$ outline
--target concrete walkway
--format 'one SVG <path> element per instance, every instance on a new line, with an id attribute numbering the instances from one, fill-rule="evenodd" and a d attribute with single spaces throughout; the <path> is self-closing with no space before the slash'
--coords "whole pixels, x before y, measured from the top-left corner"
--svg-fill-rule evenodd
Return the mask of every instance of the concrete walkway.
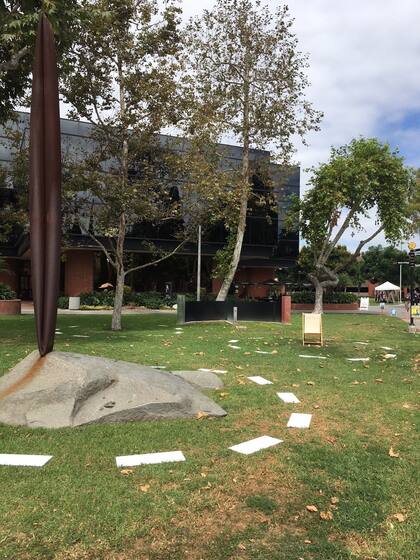
<path id="1" fill-rule="evenodd" d="M 409 322 L 409 312 L 405 308 L 404 304 L 395 303 L 397 304 L 386 304 L 385 309 L 381 310 L 379 306 L 370 306 L 368 311 L 364 310 L 363 311 L 359 309 L 355 310 L 325 310 L 324 313 L 327 314 L 340 314 L 373 315 L 382 315 L 387 317 L 391 316 L 391 310 L 394 309 L 396 310 L 396 317 L 404 321 L 408 324 Z M 416 326 L 416 331 L 420 332 L 420 317 L 415 317 L 414 322 Z M 302 311 L 293 310 L 293 313 L 302 313 Z"/>
<path id="2" fill-rule="evenodd" d="M 170 309 L 150 309 L 142 307 L 123 307 L 123 315 L 135 314 L 139 314 L 166 313 L 176 314 L 176 310 Z M 58 315 L 112 315 L 113 310 L 78 310 L 58 309 Z M 29 301 L 22 301 L 22 314 L 33 314 L 34 312 L 33 302 Z"/>
<path id="3" fill-rule="evenodd" d="M 390 316 L 391 309 L 396 309 L 396 316 L 408 324 L 409 322 L 409 314 L 405 309 L 404 304 L 387 304 L 382 312 L 379 306 L 370 306 L 369 311 L 351 310 L 328 310 L 323 312 L 326 314 L 338 314 L 377 315 Z M 149 309 L 142 307 L 123 307 L 123 315 L 138 314 L 151 314 L 155 313 L 176 315 L 176 310 L 172 309 Z M 78 310 L 58 309 L 58 315 L 112 315 L 112 310 Z M 25 301 L 22 304 L 22 314 L 34 314 L 33 302 Z M 420 316 L 413 319 L 416 326 L 416 331 L 420 333 Z M 292 313 L 302 313 L 302 311 L 293 310 Z"/>

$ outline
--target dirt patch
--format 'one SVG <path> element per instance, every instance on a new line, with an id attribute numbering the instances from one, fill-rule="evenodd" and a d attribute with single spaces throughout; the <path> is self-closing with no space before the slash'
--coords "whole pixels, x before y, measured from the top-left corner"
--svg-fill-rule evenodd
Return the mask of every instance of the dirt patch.
<path id="1" fill-rule="evenodd" d="M 288 510 L 290 504 L 302 490 L 299 483 L 288 473 L 284 473 L 278 456 L 265 455 L 263 459 L 258 457 L 246 464 L 238 459 L 239 464 L 231 464 L 227 470 L 214 463 L 202 470 L 207 476 L 202 477 L 202 485 L 191 493 L 187 506 L 183 507 L 171 518 L 170 523 L 163 524 L 161 520 L 154 519 L 153 527 L 144 538 L 136 539 L 129 551 L 106 557 L 115 560 L 128 560 L 134 558 L 142 559 L 179 557 L 185 560 L 199 560 L 206 557 L 209 547 L 225 532 L 228 538 L 249 529 L 256 529 L 263 532 L 268 531 L 273 534 L 282 534 L 289 531 L 293 533 L 299 531 L 292 519 L 290 527 L 284 523 L 284 511 Z M 278 507 L 278 511 L 268 515 L 245 505 L 246 497 L 256 495 L 267 495 Z M 239 549 L 236 558 L 246 557 L 246 550 Z"/>
<path id="2" fill-rule="evenodd" d="M 379 560 L 388 558 L 387 552 L 384 549 L 380 537 L 372 537 L 368 542 L 364 537 L 357 533 L 348 533 L 343 540 L 349 551 L 354 555 L 364 560 Z"/>

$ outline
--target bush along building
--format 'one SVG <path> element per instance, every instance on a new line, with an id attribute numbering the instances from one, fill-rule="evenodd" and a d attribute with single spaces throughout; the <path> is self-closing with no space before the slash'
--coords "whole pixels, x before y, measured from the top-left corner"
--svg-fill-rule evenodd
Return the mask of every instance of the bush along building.
<path id="1" fill-rule="evenodd" d="M 262 299 L 272 296 L 280 287 L 276 280 L 275 271 L 293 266 L 299 254 L 299 240 L 298 233 L 285 232 L 284 220 L 290 195 L 299 195 L 300 171 L 298 167 L 285 169 L 270 163 L 271 190 L 275 195 L 275 203 L 268 212 L 266 207 L 250 206 L 240 262 L 231 291 L 240 297 Z M 61 293 L 65 296 L 77 296 L 81 293 L 93 292 L 106 283 L 114 284 L 114 273 L 104 253 L 93 239 L 86 232 L 92 225 L 88 223 L 83 231 L 75 221 L 64 233 L 61 272 Z M 155 266 L 140 270 L 129 275 L 125 283 L 135 292 L 186 293 L 195 292 L 197 279 L 197 242 L 186 242 L 177 254 Z M 4 262 L 0 272 L 0 281 L 10 286 L 22 300 L 32 299 L 29 239 L 29 232 L 27 226 L 15 223 L 0 241 L 0 256 Z M 27 184 L 17 186 L 10 178 L 13 162 L 27 146 L 29 126 L 29 113 L 19 113 L 17 122 L 11 126 L 12 132 L 18 130 L 20 134 L 18 148 L 10 138 L 10 127 L 0 128 L 0 165 L 3 172 L 3 179 L 0 183 L 0 209 L 17 203 L 17 199 L 25 195 Z M 129 224 L 125 244 L 125 251 L 134 264 L 140 264 L 150 259 L 151 246 L 160 251 L 171 251 L 178 245 L 170 226 L 140 222 Z M 225 246 L 227 234 L 222 224 L 208 227 L 204 224 L 201 248 L 201 287 L 206 294 L 217 293 L 221 280 L 213 277 L 216 253 Z M 93 150 L 92 124 L 61 119 L 61 129 L 63 154 L 73 153 L 88 154 Z M 242 152 L 241 147 L 230 145 L 222 145 L 225 164 L 240 166 Z M 262 179 L 254 178 L 254 191 L 257 196 L 268 192 Z M 253 149 L 251 156 L 254 160 L 269 160 L 269 153 Z M 175 194 L 182 199 L 182 188 Z"/>

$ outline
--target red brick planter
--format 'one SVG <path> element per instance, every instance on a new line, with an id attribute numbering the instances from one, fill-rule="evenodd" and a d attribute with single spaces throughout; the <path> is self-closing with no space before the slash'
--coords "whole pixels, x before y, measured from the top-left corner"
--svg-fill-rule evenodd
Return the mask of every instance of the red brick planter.
<path id="1" fill-rule="evenodd" d="M 337 311 L 344 310 L 359 310 L 359 302 L 353 302 L 355 303 L 339 304 L 324 303 L 322 308 L 326 311 L 331 310 Z M 292 310 L 307 311 L 312 311 L 314 307 L 314 304 L 292 303 Z"/>
<path id="2" fill-rule="evenodd" d="M 17 315 L 21 314 L 21 300 L 16 299 L 14 300 L 0 300 L 0 315 Z"/>

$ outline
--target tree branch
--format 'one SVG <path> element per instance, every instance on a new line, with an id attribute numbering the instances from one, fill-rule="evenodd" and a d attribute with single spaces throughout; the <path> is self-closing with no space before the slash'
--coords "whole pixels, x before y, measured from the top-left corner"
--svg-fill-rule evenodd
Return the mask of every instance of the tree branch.
<path id="1" fill-rule="evenodd" d="M 88 235 L 102 250 L 105 254 L 107 259 L 111 264 L 114 268 L 117 268 L 117 264 L 116 262 L 111 256 L 109 252 L 103 243 L 95 236 L 89 231 L 88 230 L 84 230 L 81 228 L 83 234 Z"/>
<path id="2" fill-rule="evenodd" d="M 352 256 L 336 268 L 335 271 L 336 273 L 340 271 L 346 267 L 346 266 L 360 255 L 361 251 L 362 248 L 373 239 L 382 231 L 383 231 L 384 227 L 382 224 L 373 234 L 364 240 L 360 242 Z"/>
<path id="3" fill-rule="evenodd" d="M 324 263 L 328 259 L 332 251 L 349 225 L 351 220 L 357 210 L 353 207 L 349 212 L 334 238 L 328 245 L 330 245 L 326 251 L 323 256 L 324 258 Z"/>
<path id="4" fill-rule="evenodd" d="M 187 239 L 185 239 L 171 252 L 158 259 L 154 261 L 137 266 L 131 268 L 126 271 L 125 270 L 124 276 L 127 276 L 129 274 L 138 270 L 146 268 L 150 266 L 155 265 L 163 261 L 177 253 L 187 241 Z"/>

